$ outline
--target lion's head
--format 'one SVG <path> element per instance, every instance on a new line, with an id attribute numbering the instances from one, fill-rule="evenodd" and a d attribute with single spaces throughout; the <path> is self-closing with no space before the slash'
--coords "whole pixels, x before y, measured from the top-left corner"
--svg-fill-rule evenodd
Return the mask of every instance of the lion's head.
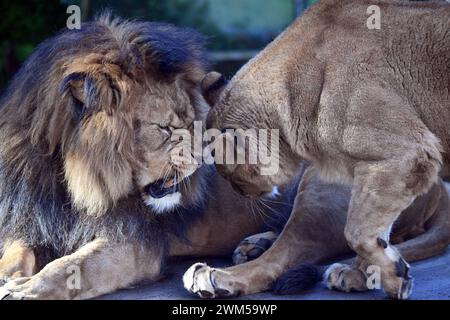
<path id="1" fill-rule="evenodd" d="M 171 139 L 173 132 L 180 129 L 192 130 L 194 120 L 204 119 L 208 109 L 199 89 L 205 70 L 201 36 L 190 30 L 183 30 L 163 24 L 112 19 L 108 14 L 82 26 L 81 30 L 65 31 L 41 44 L 22 69 L 3 98 L 0 125 L 3 131 L 2 136 L 11 139 L 9 149 L 26 144 L 29 154 L 26 161 L 45 155 L 58 154 L 59 164 L 55 163 L 53 167 L 61 166 L 59 174 L 65 182 L 73 207 L 95 216 L 103 214 L 120 200 L 132 194 L 141 193 L 144 201 L 158 213 L 173 209 L 178 205 L 195 202 L 200 195 L 196 189 L 200 178 L 196 173 L 197 165 L 174 163 L 171 152 L 179 143 Z M 187 191 L 186 179 L 192 180 Z M 49 162 L 54 161 L 55 157 L 47 157 Z"/>

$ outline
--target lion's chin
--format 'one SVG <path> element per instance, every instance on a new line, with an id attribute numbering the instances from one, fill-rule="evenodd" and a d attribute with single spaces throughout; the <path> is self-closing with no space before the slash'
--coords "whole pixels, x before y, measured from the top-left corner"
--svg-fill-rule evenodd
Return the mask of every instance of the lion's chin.
<path id="1" fill-rule="evenodd" d="M 163 214 L 169 212 L 173 210 L 178 206 L 180 205 L 182 196 L 180 192 L 176 192 L 167 195 L 162 198 L 154 198 L 148 195 L 149 196 L 144 197 L 144 200 L 147 206 L 154 210 L 156 214 Z"/>

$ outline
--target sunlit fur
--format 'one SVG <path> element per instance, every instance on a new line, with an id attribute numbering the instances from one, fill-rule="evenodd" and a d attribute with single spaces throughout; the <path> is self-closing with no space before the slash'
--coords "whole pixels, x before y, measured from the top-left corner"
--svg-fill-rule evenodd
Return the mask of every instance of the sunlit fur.
<path id="1" fill-rule="evenodd" d="M 158 214 L 162 214 L 172 210 L 178 206 L 181 200 L 182 195 L 178 192 L 175 193 L 171 194 L 170 194 L 165 197 L 161 199 L 156 199 L 150 196 L 145 200 L 146 204 L 153 208 L 154 211 Z"/>

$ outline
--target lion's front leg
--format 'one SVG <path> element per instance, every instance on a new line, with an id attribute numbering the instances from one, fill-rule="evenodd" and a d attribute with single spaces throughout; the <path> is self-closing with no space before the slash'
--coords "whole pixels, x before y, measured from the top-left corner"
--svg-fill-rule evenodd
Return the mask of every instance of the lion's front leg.
<path id="1" fill-rule="evenodd" d="M 140 246 L 128 243 L 124 244 L 113 244 L 103 239 L 97 239 L 87 244 L 74 253 L 51 262 L 35 275 L 27 278 L 20 278 L 7 283 L 1 290 L 7 299 L 88 299 L 112 292 L 118 289 L 123 288 L 144 279 L 154 279 L 159 276 L 162 255 L 157 252 L 151 252 Z"/>
<path id="2" fill-rule="evenodd" d="M 232 267 L 223 269 L 210 267 L 203 263 L 198 263 L 189 268 L 183 277 L 184 286 L 190 292 L 204 298 L 219 298 L 253 294 L 265 291 L 271 289 L 274 281 L 300 261 L 307 263 L 316 263 L 327 256 L 328 239 L 321 241 L 317 240 L 313 241 L 309 240 L 308 237 L 302 230 L 304 226 L 304 213 L 306 212 L 300 204 L 303 202 L 301 196 L 298 196 L 294 205 L 294 210 L 285 228 L 275 243 L 261 256 L 255 260 Z"/>

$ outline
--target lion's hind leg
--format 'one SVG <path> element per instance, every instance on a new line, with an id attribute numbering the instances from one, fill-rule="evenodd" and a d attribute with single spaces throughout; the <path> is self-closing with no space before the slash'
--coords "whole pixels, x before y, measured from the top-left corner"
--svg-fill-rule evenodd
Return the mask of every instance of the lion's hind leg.
<path id="1" fill-rule="evenodd" d="M 242 240 L 234 251 L 232 257 L 233 263 L 236 265 L 244 263 L 250 261 L 254 260 L 262 255 L 266 251 L 271 247 L 276 240 L 279 235 L 269 230 L 268 232 L 257 234 L 246 238 Z"/>
<path id="2" fill-rule="evenodd" d="M 16 241 L 6 242 L 4 248 L 4 252 L 2 257 L 0 260 L 0 286 L 2 286 L 7 282 L 12 279 L 24 277 L 29 277 L 33 275 L 37 272 L 37 268 L 36 257 L 34 251 L 30 248 L 25 245 L 23 241 L 17 240 Z"/>
<path id="3" fill-rule="evenodd" d="M 441 181 L 432 187 L 433 194 L 431 194 L 428 200 L 428 207 L 432 209 L 433 211 L 430 218 L 426 221 L 424 226 L 425 232 L 408 240 L 398 244 L 397 248 L 408 262 L 412 262 L 430 258 L 436 256 L 445 252 L 450 244 L 450 200 L 446 189 L 444 183 Z M 438 202 L 437 206 L 433 207 L 434 200 Z"/>

